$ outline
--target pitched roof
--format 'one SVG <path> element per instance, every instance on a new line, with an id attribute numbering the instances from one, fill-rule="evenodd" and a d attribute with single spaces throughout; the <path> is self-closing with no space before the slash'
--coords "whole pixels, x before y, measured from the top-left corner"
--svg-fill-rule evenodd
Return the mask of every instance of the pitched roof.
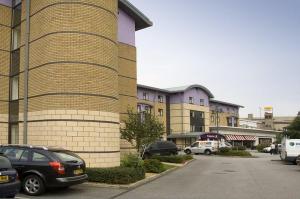
<path id="1" fill-rule="evenodd" d="M 121 9 L 127 14 L 134 19 L 135 23 L 135 27 L 136 31 L 149 27 L 151 27 L 153 24 L 153 22 L 139 10 L 127 0 L 119 0 L 119 8 Z"/>

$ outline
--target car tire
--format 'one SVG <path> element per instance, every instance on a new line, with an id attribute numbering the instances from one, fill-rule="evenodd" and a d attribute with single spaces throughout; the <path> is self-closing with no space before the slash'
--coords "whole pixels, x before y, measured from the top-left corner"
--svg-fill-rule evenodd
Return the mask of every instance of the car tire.
<path id="1" fill-rule="evenodd" d="M 209 150 L 205 150 L 204 153 L 206 155 L 211 155 L 211 151 Z"/>
<path id="2" fill-rule="evenodd" d="M 190 149 L 186 149 L 184 152 L 187 154 L 191 154 L 191 150 Z"/>
<path id="3" fill-rule="evenodd" d="M 30 175 L 26 177 L 25 178 L 22 183 L 22 187 L 25 194 L 32 196 L 36 196 L 40 195 L 45 192 L 45 186 L 43 181 L 39 176 L 35 175 Z"/>

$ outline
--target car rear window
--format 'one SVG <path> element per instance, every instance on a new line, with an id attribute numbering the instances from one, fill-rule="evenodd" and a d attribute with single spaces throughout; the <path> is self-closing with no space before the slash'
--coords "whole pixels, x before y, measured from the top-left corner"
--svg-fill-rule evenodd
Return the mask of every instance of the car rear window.
<path id="1" fill-rule="evenodd" d="M 0 169 L 3 169 L 12 168 L 10 161 L 6 158 L 2 156 L 0 156 Z"/>
<path id="2" fill-rule="evenodd" d="M 73 153 L 69 151 L 54 151 L 54 153 L 53 151 L 54 155 L 58 157 L 61 161 L 66 162 L 82 162 L 82 159 L 80 157 Z"/>

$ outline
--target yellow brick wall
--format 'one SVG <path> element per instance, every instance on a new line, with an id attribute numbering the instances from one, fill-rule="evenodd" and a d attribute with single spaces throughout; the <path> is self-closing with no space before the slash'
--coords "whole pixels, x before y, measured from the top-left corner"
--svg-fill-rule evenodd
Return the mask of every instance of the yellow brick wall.
<path id="1" fill-rule="evenodd" d="M 218 113 L 219 121 L 219 126 L 228 126 L 227 119 L 229 117 L 238 117 L 238 115 L 230 113 L 222 112 L 224 113 Z M 211 117 L 214 117 L 214 120 L 211 119 L 210 124 L 210 126 L 216 126 L 217 124 L 216 120 L 216 116 L 214 112 L 213 114 L 211 111 L 210 115 L 211 113 Z M 237 121 L 238 127 L 239 125 L 239 121 Z"/>
<path id="2" fill-rule="evenodd" d="M 190 110 L 200 111 L 204 112 L 205 116 L 205 132 L 209 132 L 210 118 L 210 116 L 209 107 L 199 106 L 200 105 L 186 104 L 171 104 L 170 107 L 170 124 L 172 132 L 173 133 L 174 133 L 190 132 Z"/>
<path id="3" fill-rule="evenodd" d="M 118 82 L 119 88 L 119 108 L 121 122 L 127 119 L 127 113 L 128 109 L 132 109 L 136 112 L 137 102 L 137 77 L 136 54 L 136 47 L 123 43 L 119 43 L 118 46 L 119 60 L 118 58 L 119 68 L 118 67 L 119 74 L 119 78 Z M 120 146 L 122 154 L 132 153 L 136 152 L 135 148 L 129 143 L 125 140 L 121 140 L 121 144 Z"/>
<path id="4" fill-rule="evenodd" d="M 9 79 L 8 74 L 9 76 L 10 62 L 10 54 L 11 32 L 11 8 L 8 7 L 3 5 L 0 5 L 0 144 L 7 144 L 8 142 L 8 111 L 9 89 Z"/>

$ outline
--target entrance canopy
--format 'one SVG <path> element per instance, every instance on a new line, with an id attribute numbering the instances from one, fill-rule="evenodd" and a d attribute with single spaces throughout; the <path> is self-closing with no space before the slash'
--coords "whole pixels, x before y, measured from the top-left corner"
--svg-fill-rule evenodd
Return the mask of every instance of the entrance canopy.
<path id="1" fill-rule="evenodd" d="M 226 139 L 230 141 L 255 141 L 256 139 L 256 137 L 255 136 L 245 135 L 225 135 Z"/>

